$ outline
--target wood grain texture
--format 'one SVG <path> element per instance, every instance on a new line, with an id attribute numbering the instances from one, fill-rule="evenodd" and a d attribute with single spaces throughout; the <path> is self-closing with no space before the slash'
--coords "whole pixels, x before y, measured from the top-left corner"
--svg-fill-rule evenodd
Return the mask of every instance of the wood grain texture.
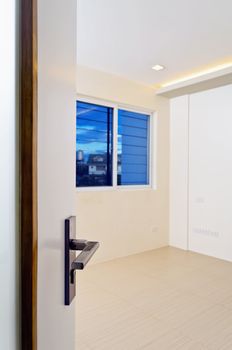
<path id="1" fill-rule="evenodd" d="M 20 181 L 21 185 L 20 196 L 21 218 L 21 327 L 22 331 L 21 338 L 23 350 L 37 350 L 37 0 L 21 0 L 21 24 L 20 28 L 21 32 L 20 39 L 21 39 L 20 86 L 21 90 L 20 107 L 20 152 L 21 156 L 20 163 Z"/>

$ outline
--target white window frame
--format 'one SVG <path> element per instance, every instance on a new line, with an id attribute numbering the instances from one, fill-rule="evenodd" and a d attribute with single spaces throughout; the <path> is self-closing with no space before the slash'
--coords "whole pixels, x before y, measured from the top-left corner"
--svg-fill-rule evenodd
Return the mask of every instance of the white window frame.
<path id="1" fill-rule="evenodd" d="M 141 107 L 136 107 L 129 105 L 110 101 L 106 101 L 101 99 L 84 95 L 78 94 L 77 97 L 77 101 L 95 104 L 107 107 L 113 108 L 113 162 L 112 167 L 113 171 L 112 176 L 112 186 L 96 186 L 76 187 L 77 192 L 88 191 L 102 191 L 139 190 L 150 189 L 157 190 L 156 173 L 156 164 L 157 142 L 156 144 L 157 136 L 157 112 L 153 110 L 148 109 Z M 148 148 L 149 152 L 149 163 L 148 165 L 149 183 L 145 185 L 117 185 L 117 147 L 118 125 L 118 109 L 125 109 L 123 110 L 149 115 L 149 140 L 148 138 L 149 146 Z"/>

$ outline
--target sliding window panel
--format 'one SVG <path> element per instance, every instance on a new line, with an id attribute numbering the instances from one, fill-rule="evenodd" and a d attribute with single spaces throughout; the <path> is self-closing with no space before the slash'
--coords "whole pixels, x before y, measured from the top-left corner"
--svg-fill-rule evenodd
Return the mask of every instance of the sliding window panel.
<path id="1" fill-rule="evenodd" d="M 112 186 L 112 165 L 113 143 L 113 108 L 79 101 L 77 101 L 76 116 L 76 187 Z"/>
<path id="2" fill-rule="evenodd" d="M 150 142 L 149 137 L 150 119 L 150 115 L 119 109 L 118 114 L 118 185 L 149 185 L 149 148 Z"/>

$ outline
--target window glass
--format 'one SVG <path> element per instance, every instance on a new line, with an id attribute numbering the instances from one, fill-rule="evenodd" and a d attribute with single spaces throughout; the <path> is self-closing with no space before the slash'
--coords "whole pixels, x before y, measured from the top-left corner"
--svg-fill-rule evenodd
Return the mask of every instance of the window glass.
<path id="1" fill-rule="evenodd" d="M 108 107 L 98 105 L 84 102 L 77 101 L 76 108 L 76 187 L 101 186 L 112 186 L 112 165 L 113 133 L 113 109 Z"/>
<path id="2" fill-rule="evenodd" d="M 145 114 L 138 113 L 120 109 L 118 111 L 118 158 L 117 181 L 118 185 L 145 185 L 149 184 L 149 128 L 150 116 Z"/>

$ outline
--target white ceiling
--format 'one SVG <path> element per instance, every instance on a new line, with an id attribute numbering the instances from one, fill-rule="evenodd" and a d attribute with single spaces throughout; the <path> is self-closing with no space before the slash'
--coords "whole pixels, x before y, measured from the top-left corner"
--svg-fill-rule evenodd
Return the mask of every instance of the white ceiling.
<path id="1" fill-rule="evenodd" d="M 232 0 L 105 0 L 78 0 L 77 31 L 77 56 L 78 64 L 126 77 L 128 79 L 151 85 L 172 80 L 216 64 L 232 61 Z M 166 66 L 165 71 L 155 72 L 150 68 L 157 63 Z"/>

